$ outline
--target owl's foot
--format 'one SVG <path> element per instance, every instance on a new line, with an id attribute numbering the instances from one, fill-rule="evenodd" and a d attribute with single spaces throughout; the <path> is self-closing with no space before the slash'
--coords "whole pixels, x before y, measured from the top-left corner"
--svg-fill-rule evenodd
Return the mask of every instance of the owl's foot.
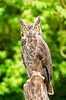
<path id="1" fill-rule="evenodd" d="M 52 86 L 52 82 L 50 81 L 49 85 L 48 83 L 48 87 L 47 91 L 49 95 L 53 95 L 54 93 L 54 91 Z"/>
<path id="2" fill-rule="evenodd" d="M 30 79 L 29 79 L 25 82 L 28 83 L 30 82 Z"/>

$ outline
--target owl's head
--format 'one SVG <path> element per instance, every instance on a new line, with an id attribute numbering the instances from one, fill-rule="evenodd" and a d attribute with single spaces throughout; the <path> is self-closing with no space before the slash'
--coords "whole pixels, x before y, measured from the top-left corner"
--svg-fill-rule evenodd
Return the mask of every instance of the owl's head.
<path id="1" fill-rule="evenodd" d="M 34 36 L 39 35 L 41 35 L 42 31 L 41 33 L 40 22 L 40 17 L 38 16 L 35 21 L 35 22 L 31 24 L 26 24 L 21 18 L 19 21 L 21 25 L 21 35 L 22 37 L 26 37 L 36 35 Z"/>

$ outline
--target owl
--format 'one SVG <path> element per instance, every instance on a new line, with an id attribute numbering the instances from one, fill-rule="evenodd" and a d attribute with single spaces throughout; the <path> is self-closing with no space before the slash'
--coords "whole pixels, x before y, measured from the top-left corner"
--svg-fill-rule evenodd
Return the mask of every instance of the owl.
<path id="1" fill-rule="evenodd" d="M 34 23 L 28 24 L 25 23 L 24 20 L 20 19 L 19 21 L 21 25 L 21 40 L 22 50 L 22 54 L 23 62 L 27 72 L 29 78 L 30 78 L 33 72 L 33 71 L 40 72 L 41 75 L 45 78 L 44 82 L 45 82 L 47 87 L 47 91 L 49 95 L 53 95 L 54 93 L 52 85 L 52 61 L 50 51 L 48 46 L 44 40 L 43 40 L 42 36 L 42 32 L 40 26 L 40 17 L 38 16 L 35 21 Z"/>

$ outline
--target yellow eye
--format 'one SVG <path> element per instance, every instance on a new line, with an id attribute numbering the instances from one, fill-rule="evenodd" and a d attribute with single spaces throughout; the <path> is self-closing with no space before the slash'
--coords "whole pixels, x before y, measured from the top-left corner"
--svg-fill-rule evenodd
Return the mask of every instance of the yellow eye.
<path id="1" fill-rule="evenodd" d="M 27 34 L 27 30 L 25 26 L 23 26 L 22 29 L 22 33 L 26 35 Z"/>
<path id="2" fill-rule="evenodd" d="M 34 31 L 39 32 L 39 25 L 37 25 L 34 27 Z"/>

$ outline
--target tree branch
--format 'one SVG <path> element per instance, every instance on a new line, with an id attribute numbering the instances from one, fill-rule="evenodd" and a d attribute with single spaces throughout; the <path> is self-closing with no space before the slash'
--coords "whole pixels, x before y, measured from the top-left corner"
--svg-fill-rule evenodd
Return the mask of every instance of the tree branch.
<path id="1" fill-rule="evenodd" d="M 61 0 L 63 8 L 65 8 L 66 10 L 65 0 Z"/>
<path id="2" fill-rule="evenodd" d="M 25 100 L 49 100 L 47 93 L 47 88 L 45 83 L 44 82 L 44 77 L 41 76 L 39 72 L 34 72 L 29 80 L 28 79 L 25 85 L 24 83 L 24 90 Z"/>

